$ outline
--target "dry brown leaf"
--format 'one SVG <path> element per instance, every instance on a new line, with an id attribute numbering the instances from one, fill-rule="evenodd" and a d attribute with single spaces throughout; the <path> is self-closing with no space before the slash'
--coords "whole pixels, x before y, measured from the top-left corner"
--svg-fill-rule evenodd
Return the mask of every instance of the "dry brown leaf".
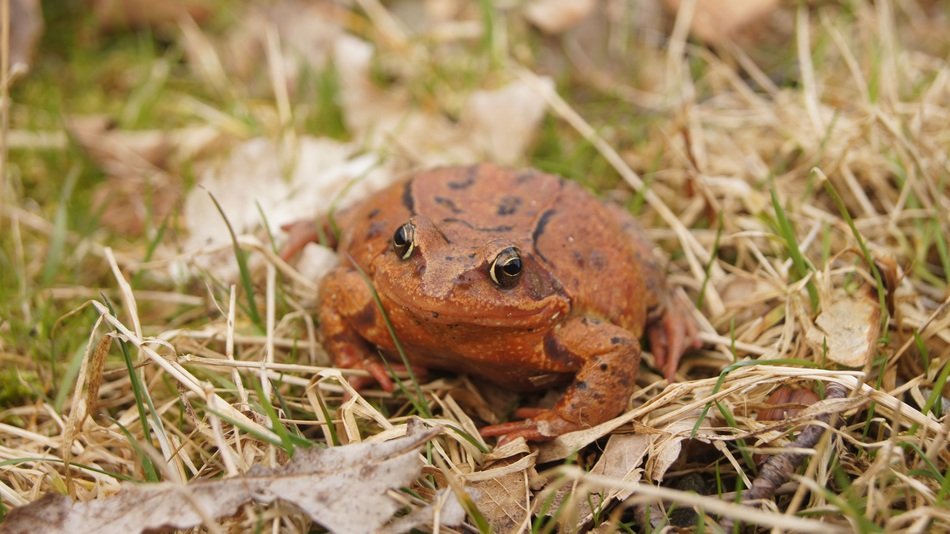
<path id="1" fill-rule="evenodd" d="M 267 33 L 271 28 L 279 35 L 287 89 L 295 90 L 301 72 L 307 69 L 318 72 L 325 68 L 331 55 L 334 43 L 343 33 L 343 25 L 348 14 L 345 9 L 333 2 L 314 2 L 302 0 L 285 0 L 280 2 L 252 5 L 242 17 L 238 26 L 225 37 L 222 56 L 229 73 L 235 73 L 239 79 L 248 79 L 262 72 L 261 65 L 266 61 Z M 195 57 L 194 52 L 188 49 L 189 58 Z"/>
<path id="2" fill-rule="evenodd" d="M 823 310 L 816 319 L 816 326 L 808 329 L 806 337 L 813 350 L 819 355 L 825 354 L 829 360 L 850 367 L 862 367 L 873 354 L 880 331 L 880 310 L 877 300 L 871 295 L 871 288 L 867 287 L 856 295 L 850 296 L 838 292 L 831 299 L 831 303 L 823 306 Z"/>
<path id="3" fill-rule="evenodd" d="M 709 44 L 720 44 L 733 39 L 778 8 L 780 0 L 697 0 L 690 27 L 691 33 L 697 38 Z M 683 4 L 683 0 L 666 0 L 666 6 L 673 11 L 678 11 Z"/>
<path id="4" fill-rule="evenodd" d="M 802 410 L 818 401 L 819 397 L 811 389 L 793 387 L 786 385 L 782 385 L 770 394 L 765 402 L 766 406 L 757 411 L 756 419 L 760 421 L 782 421 L 797 416 Z"/>
<path id="5" fill-rule="evenodd" d="M 333 60 L 339 73 L 341 100 L 347 129 L 365 146 L 402 154 L 416 165 L 429 166 L 477 161 L 490 161 L 501 164 L 514 164 L 522 157 L 540 123 L 546 109 L 545 100 L 532 83 L 521 80 L 514 81 L 499 89 L 474 91 L 464 105 L 461 119 L 456 124 L 443 114 L 421 110 L 413 106 L 409 95 L 398 86 L 383 89 L 375 85 L 371 72 L 374 53 L 374 46 L 355 37 L 345 36 L 337 40 Z M 542 90 L 553 90 L 553 81 L 543 77 Z"/>
<path id="6" fill-rule="evenodd" d="M 588 16 L 597 4 L 597 0 L 533 0 L 524 7 L 525 17 L 533 24 L 546 33 L 553 34 L 561 33 L 571 28 Z"/>
<path id="7" fill-rule="evenodd" d="M 119 130 L 111 118 L 100 115 L 88 115 L 69 118 L 67 125 L 69 132 L 89 155 L 107 174 L 122 177 L 132 174 L 143 174 L 168 168 L 178 161 L 198 157 L 205 153 L 221 139 L 222 135 L 218 130 L 207 126 L 194 126 L 168 130 Z"/>
<path id="8" fill-rule="evenodd" d="M 127 534 L 162 528 L 187 529 L 200 525 L 208 520 L 232 515 L 241 505 L 251 502 L 268 503 L 278 499 L 294 504 L 314 520 L 333 532 L 373 532 L 383 526 L 401 506 L 397 501 L 386 495 L 387 491 L 409 485 L 421 472 L 423 465 L 417 450 L 441 431 L 411 426 L 406 436 L 382 443 L 363 443 L 332 448 L 299 450 L 293 459 L 284 466 L 273 468 L 254 467 L 245 475 L 219 480 L 194 482 L 186 485 L 167 483 L 129 485 L 114 496 L 78 503 L 62 495 L 50 494 L 35 502 L 13 510 L 2 527 L 11 534 L 41 532 L 87 532 Z"/>
<path id="9" fill-rule="evenodd" d="M 589 473 L 610 477 L 627 482 L 638 482 L 642 477 L 642 466 L 655 436 L 640 434 L 614 434 L 609 438 L 602 454 Z M 583 496 L 577 503 L 579 507 L 577 527 L 581 527 L 592 519 L 594 510 L 615 499 L 622 501 L 631 495 L 631 490 L 610 489 Z"/>
<path id="10" fill-rule="evenodd" d="M 115 129 L 112 121 L 104 116 L 81 116 L 70 119 L 67 124 L 70 133 L 94 161 L 107 175 L 108 179 L 97 185 L 93 193 L 93 208 L 101 213 L 102 223 L 114 231 L 129 236 L 141 235 L 147 219 L 151 219 L 157 225 L 180 202 L 182 181 L 165 171 L 176 166 L 177 162 L 199 157 L 221 139 L 221 133 L 212 127 L 198 126 L 167 130 L 146 130 L 132 131 Z"/>
<path id="11" fill-rule="evenodd" d="M 517 531 L 528 520 L 529 514 L 527 469 L 522 469 L 518 471 L 507 472 L 496 477 L 468 482 L 465 486 L 470 489 L 474 501 L 478 509 L 486 519 L 491 527 L 492 532 L 504 533 Z M 501 468 L 518 462 L 519 458 L 511 457 L 492 464 L 490 470 Z"/>
<path id="12" fill-rule="evenodd" d="M 210 0 L 167 0 L 159 2 L 148 0 L 86 0 L 99 25 L 106 29 L 131 28 L 150 26 L 171 26 L 184 16 L 200 21 L 208 19 L 212 12 L 212 4 Z"/>
<path id="13" fill-rule="evenodd" d="M 652 440 L 647 467 L 650 481 L 661 482 L 669 468 L 674 464 L 679 457 L 685 440 L 690 439 L 691 432 L 696 423 L 696 417 L 688 417 L 672 423 L 663 428 L 660 434 Z M 702 438 L 703 433 L 699 433 L 696 439 L 709 442 Z"/>
<path id="14" fill-rule="evenodd" d="M 10 11 L 10 72 L 15 74 L 28 71 L 36 47 L 43 30 L 43 23 L 40 0 L 12 0 L 9 7 Z"/>

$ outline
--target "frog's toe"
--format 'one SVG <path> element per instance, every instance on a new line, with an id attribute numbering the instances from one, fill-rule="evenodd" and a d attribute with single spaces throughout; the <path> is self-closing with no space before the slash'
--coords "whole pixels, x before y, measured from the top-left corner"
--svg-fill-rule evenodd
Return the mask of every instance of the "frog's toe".
<path id="1" fill-rule="evenodd" d="M 524 408 L 517 411 L 516 415 L 528 412 L 536 414 L 533 418 L 482 427 L 479 431 L 482 438 L 499 437 L 498 446 L 523 436 L 526 441 L 542 442 L 551 440 L 562 434 L 580 429 L 581 426 L 561 418 L 557 413 L 549 409 Z"/>
<path id="2" fill-rule="evenodd" d="M 484 438 L 495 437 L 499 437 L 498 446 L 503 444 L 523 436 L 528 441 L 533 441 L 543 440 L 535 422 L 529 419 L 525 420 L 515 421 L 482 427 L 479 431 L 480 435 Z"/>
<path id="3" fill-rule="evenodd" d="M 698 338 L 698 329 L 696 323 L 686 310 L 678 306 L 674 306 L 663 315 L 661 319 L 649 327 L 648 335 L 656 366 L 661 371 L 667 380 L 673 380 L 682 354 L 689 349 L 699 348 L 701 344 Z"/>
<path id="4" fill-rule="evenodd" d="M 287 239 L 280 251 L 280 257 L 285 261 L 289 261 L 302 251 L 307 244 L 318 241 L 319 237 L 316 225 L 313 220 L 300 220 L 280 226 L 287 235 Z"/>

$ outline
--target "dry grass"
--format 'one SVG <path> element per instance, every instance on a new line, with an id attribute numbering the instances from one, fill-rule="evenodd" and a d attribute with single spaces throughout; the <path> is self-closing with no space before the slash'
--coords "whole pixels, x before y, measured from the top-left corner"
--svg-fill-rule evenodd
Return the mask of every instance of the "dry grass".
<path id="1" fill-rule="evenodd" d="M 686 26 L 667 19 L 646 20 L 612 2 L 609 16 L 558 39 L 541 36 L 508 4 L 490 12 L 463 8 L 424 40 L 375 0 L 327 10 L 348 29 L 376 45 L 378 77 L 408 95 L 405 106 L 455 115 L 465 94 L 478 87 L 554 74 L 559 92 L 546 94 L 550 112 L 525 163 L 568 175 L 636 211 L 669 262 L 670 281 L 700 306 L 705 347 L 685 358 L 677 383 L 666 385 L 645 366 L 629 413 L 577 439 L 586 446 L 565 466 L 559 442 L 541 450 L 542 466 L 522 448 L 494 452 L 478 438 L 476 421 L 499 417 L 498 400 L 463 377 L 447 376 L 420 385 L 422 395 L 353 391 L 343 378 L 360 371 L 334 369 L 316 339 L 312 306 L 315 284 L 276 257 L 264 231 L 238 238 L 260 319 L 254 322 L 240 277 L 220 279 L 196 260 L 212 251 L 183 251 L 180 220 L 147 215 L 137 237 L 99 226 L 89 190 L 103 182 L 99 167 L 70 142 L 42 142 L 67 111 L 123 114 L 126 128 L 162 129 L 203 120 L 222 137 L 205 152 L 159 169 L 142 163 L 146 194 L 121 200 L 130 207 L 163 193 L 149 177 L 189 184 L 193 170 L 226 154 L 241 139 L 261 134 L 291 147 L 302 133 L 341 136 L 341 118 L 332 87 L 340 81 L 325 73 L 288 90 L 279 34 L 267 34 L 264 72 L 244 78 L 212 49 L 208 35 L 225 32 L 241 14 L 231 6 L 209 30 L 185 25 L 186 39 L 162 52 L 133 35 L 110 45 L 93 36 L 99 53 L 132 72 L 97 71 L 103 84 L 77 84 L 65 101 L 39 86 L 56 78 L 44 65 L 13 89 L 9 139 L 19 139 L 4 166 L 0 236 L 0 389 L 0 499 L 5 510 L 53 491 L 84 500 L 110 495 L 125 481 L 180 481 L 238 474 L 255 465 L 279 465 L 302 438 L 322 446 L 400 435 L 411 416 L 450 429 L 429 448 L 430 476 L 414 489 L 423 499 L 455 478 L 482 490 L 521 530 L 573 529 L 584 512 L 584 499 L 548 499 L 567 483 L 578 497 L 588 491 L 633 490 L 633 497 L 591 519 L 607 528 L 634 530 L 663 526 L 673 507 L 701 510 L 685 524 L 717 529 L 719 519 L 792 530 L 937 531 L 950 529 L 950 383 L 950 295 L 948 291 L 950 214 L 950 13 L 938 1 L 820 2 L 784 7 L 769 20 L 767 38 L 710 48 L 686 39 Z M 775 501 L 756 508 L 736 504 L 735 493 L 754 479 L 753 453 L 781 453 L 793 434 L 828 410 L 841 416 Z M 846 369 L 806 336 L 833 302 L 859 300 L 866 290 L 880 319 L 868 353 Z M 588 473 L 611 434 L 656 435 L 643 470 L 644 485 Z M 852 392 L 845 400 L 825 400 L 784 422 L 760 421 L 755 414 L 779 385 L 796 385 L 822 391 L 833 382 Z M 285 506 L 248 507 L 226 523 L 235 527 L 308 531 L 307 518 Z M 395 169 L 420 165 L 417 147 L 395 147 L 382 156 Z M 703 414 L 696 436 L 677 463 L 662 459 L 663 447 L 680 446 Z M 698 473 L 706 496 L 685 491 L 679 483 Z M 114 99 L 130 86 L 140 102 L 115 109 Z M 69 72 L 90 67 L 89 57 L 66 55 Z M 172 265 L 193 267 L 186 282 L 169 274 Z M 547 509 L 554 519 L 523 514 Z"/>

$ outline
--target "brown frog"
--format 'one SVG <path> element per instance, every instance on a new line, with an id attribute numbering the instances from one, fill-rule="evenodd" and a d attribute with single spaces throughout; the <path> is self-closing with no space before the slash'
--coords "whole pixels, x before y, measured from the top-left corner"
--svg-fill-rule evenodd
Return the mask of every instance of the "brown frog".
<path id="1" fill-rule="evenodd" d="M 341 264 L 320 282 L 319 315 L 323 343 L 339 367 L 365 369 L 388 392 L 394 386 L 375 347 L 398 362 L 398 351 L 361 270 L 372 283 L 412 366 L 467 373 L 518 391 L 532 391 L 569 383 L 560 401 L 552 408 L 523 411 L 530 419 L 482 428 L 483 436 L 523 437 L 539 441 L 606 421 L 624 411 L 634 388 L 640 360 L 640 338 L 646 330 L 657 365 L 670 380 L 684 349 L 696 345 L 696 326 L 690 314 L 670 297 L 648 242 L 632 217 L 616 206 L 604 204 L 573 182 L 532 170 L 517 171 L 486 165 L 440 168 L 415 174 L 336 216 Z M 284 254 L 290 256 L 316 233 L 312 230 L 294 236 Z M 365 387 L 367 380 L 356 380 L 353 384 Z"/>

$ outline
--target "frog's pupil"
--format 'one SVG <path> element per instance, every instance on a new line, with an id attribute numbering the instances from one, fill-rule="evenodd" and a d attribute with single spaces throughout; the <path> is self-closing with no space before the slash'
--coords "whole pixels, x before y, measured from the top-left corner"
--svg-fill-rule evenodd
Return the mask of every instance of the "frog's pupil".
<path id="1" fill-rule="evenodd" d="M 410 257 L 414 248 L 414 228 L 411 223 L 406 223 L 398 228 L 393 235 L 393 248 L 399 257 L 404 260 Z"/>
<path id="2" fill-rule="evenodd" d="M 510 276 L 516 276 L 520 273 L 522 268 L 522 264 L 520 258 L 515 257 L 506 262 L 502 267 L 503 272 Z"/>
<path id="3" fill-rule="evenodd" d="M 396 232 L 394 238 L 394 242 L 397 246 L 402 247 L 407 245 L 408 243 L 405 226 L 401 226 Z"/>

